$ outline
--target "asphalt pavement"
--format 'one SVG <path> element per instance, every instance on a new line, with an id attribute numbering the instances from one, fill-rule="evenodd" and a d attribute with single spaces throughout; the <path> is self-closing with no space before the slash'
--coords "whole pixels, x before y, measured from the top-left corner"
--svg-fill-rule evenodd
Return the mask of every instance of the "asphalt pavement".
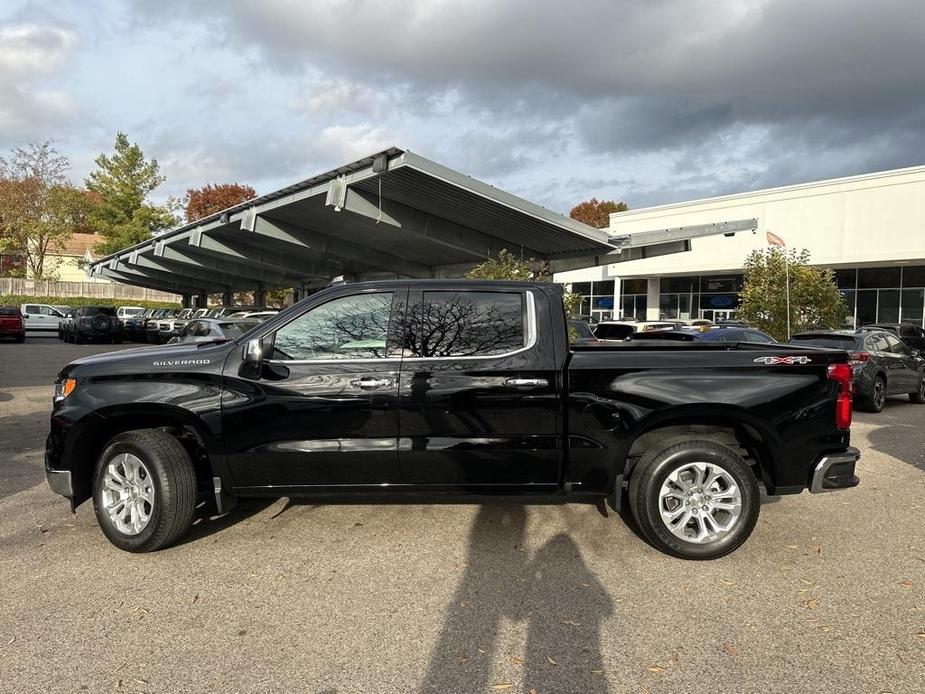
<path id="1" fill-rule="evenodd" d="M 54 374 L 70 359 L 114 347 L 62 344 L 55 338 L 29 338 L 25 344 L 0 344 L 0 692 L 308 692 L 316 694 L 411 692 L 577 692 L 923 692 L 925 679 L 925 407 L 892 397 L 881 415 L 856 414 L 852 442 L 861 448 L 860 487 L 836 493 L 766 499 L 753 537 L 734 554 L 713 562 L 686 562 L 663 555 L 646 545 L 618 515 L 584 504 L 312 504 L 280 500 L 246 501 L 224 518 L 201 518 L 181 545 L 153 554 L 133 555 L 117 551 L 99 532 L 89 503 L 71 515 L 67 503 L 47 490 L 41 466 Z"/>

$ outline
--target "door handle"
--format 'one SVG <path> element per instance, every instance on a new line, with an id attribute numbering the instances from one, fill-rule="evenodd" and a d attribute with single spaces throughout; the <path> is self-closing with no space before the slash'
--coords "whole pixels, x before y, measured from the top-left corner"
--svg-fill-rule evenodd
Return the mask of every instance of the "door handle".
<path id="1" fill-rule="evenodd" d="M 505 385 L 517 388 L 533 388 L 546 387 L 549 385 L 547 379 L 537 378 L 509 378 L 505 380 Z"/>
<path id="2" fill-rule="evenodd" d="M 368 377 L 364 377 L 350 381 L 350 384 L 355 387 L 365 390 L 370 390 L 387 387 L 392 385 L 392 381 L 389 379 L 379 379 Z"/>

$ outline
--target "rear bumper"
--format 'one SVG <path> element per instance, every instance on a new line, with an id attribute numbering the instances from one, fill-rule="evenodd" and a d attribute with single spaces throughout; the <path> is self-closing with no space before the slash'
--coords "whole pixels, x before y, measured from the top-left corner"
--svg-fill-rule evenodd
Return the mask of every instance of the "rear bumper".
<path id="1" fill-rule="evenodd" d="M 851 447 L 842 452 L 826 454 L 819 459 L 815 465 L 809 487 L 810 493 L 819 493 L 854 487 L 858 485 L 860 481 L 855 474 L 855 465 L 860 456 L 859 449 Z"/>

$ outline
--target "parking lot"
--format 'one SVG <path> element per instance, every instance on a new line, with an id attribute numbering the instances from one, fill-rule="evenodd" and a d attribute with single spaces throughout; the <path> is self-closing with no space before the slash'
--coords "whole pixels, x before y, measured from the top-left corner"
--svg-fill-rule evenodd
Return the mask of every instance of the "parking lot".
<path id="1" fill-rule="evenodd" d="M 82 355 L 112 350 L 113 346 L 69 345 L 49 337 L 29 337 L 24 345 L 0 343 L 0 577 L 0 690 L 15 692 L 455 692 L 883 692 L 925 691 L 925 407 L 892 397 L 881 415 L 856 414 L 852 442 L 862 450 L 860 487 L 833 494 L 767 498 L 751 540 L 733 554 L 715 562 L 683 562 L 648 547 L 619 516 L 583 504 L 314 504 L 288 500 L 244 501 L 226 518 L 202 518 L 180 545 L 151 555 L 127 555 L 109 544 L 98 529 L 89 503 L 75 514 L 45 486 L 42 459 L 54 375 L 64 363 Z"/>

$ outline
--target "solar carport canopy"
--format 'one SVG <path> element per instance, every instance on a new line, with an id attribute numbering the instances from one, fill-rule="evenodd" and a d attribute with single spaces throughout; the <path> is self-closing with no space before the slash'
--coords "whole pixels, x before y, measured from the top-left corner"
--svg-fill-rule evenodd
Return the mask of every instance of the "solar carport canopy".
<path id="1" fill-rule="evenodd" d="M 407 151 L 392 148 L 181 227 L 92 263 L 87 272 L 121 282 L 188 295 L 285 287 L 306 289 L 325 285 L 338 275 L 350 280 L 404 277 L 417 278 L 461 276 L 473 265 L 505 248 L 523 256 L 549 260 L 604 255 L 614 250 L 607 233 L 558 214 Z"/>

